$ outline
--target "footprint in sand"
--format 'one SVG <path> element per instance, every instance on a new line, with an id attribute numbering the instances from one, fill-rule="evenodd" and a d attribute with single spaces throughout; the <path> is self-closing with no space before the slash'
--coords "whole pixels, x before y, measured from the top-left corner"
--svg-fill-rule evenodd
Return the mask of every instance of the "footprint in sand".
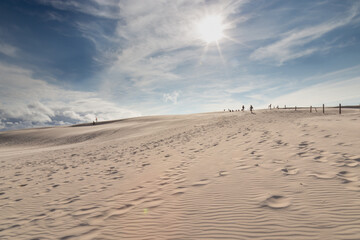
<path id="1" fill-rule="evenodd" d="M 279 164 L 283 164 L 286 162 L 284 160 L 276 159 L 272 161 L 274 162 L 273 163 Z"/>
<path id="2" fill-rule="evenodd" d="M 135 199 L 132 200 L 129 204 L 133 205 L 137 205 L 143 203 L 145 200 L 146 199 L 145 196 L 140 196 L 142 197 L 139 197 Z"/>
<path id="3" fill-rule="evenodd" d="M 359 163 L 350 161 L 351 162 L 347 162 L 345 165 L 345 166 L 350 167 L 356 167 L 360 164 Z"/>
<path id="4" fill-rule="evenodd" d="M 133 204 L 126 204 L 118 208 L 116 208 L 112 211 L 109 214 L 106 218 L 105 220 L 112 219 L 119 217 L 120 217 L 131 210 L 132 208 L 133 210 L 134 206 Z"/>
<path id="5" fill-rule="evenodd" d="M 133 188 L 126 192 L 127 193 L 136 193 L 142 191 L 144 187 L 142 186 L 138 186 L 134 188 Z"/>
<path id="6" fill-rule="evenodd" d="M 194 183 L 194 184 L 191 185 L 195 187 L 207 185 L 209 182 L 209 180 L 207 179 L 203 179 L 199 181 Z"/>
<path id="7" fill-rule="evenodd" d="M 183 186 L 180 186 L 176 188 L 172 193 L 172 195 L 181 195 L 185 193 L 187 188 Z"/>
<path id="8" fill-rule="evenodd" d="M 278 145 L 282 145 L 287 146 L 288 144 L 289 143 L 284 142 L 281 140 L 275 140 L 275 143 Z"/>
<path id="9" fill-rule="evenodd" d="M 283 168 L 281 170 L 284 175 L 294 175 L 298 173 L 300 171 L 297 168 L 289 165 L 287 166 L 286 166 Z"/>
<path id="10" fill-rule="evenodd" d="M 339 145 L 347 147 L 349 147 L 353 146 L 353 144 L 339 143 Z"/>
<path id="11" fill-rule="evenodd" d="M 317 163 L 318 162 L 324 163 L 328 161 L 329 160 L 324 159 L 323 156 L 318 156 L 314 157 L 314 159 Z"/>
<path id="12" fill-rule="evenodd" d="M 180 177 L 175 179 L 173 183 L 175 184 L 179 184 L 185 182 L 186 180 L 187 179 L 181 176 Z"/>
<path id="13" fill-rule="evenodd" d="M 343 154 L 343 158 L 345 159 L 345 166 L 350 167 L 357 167 L 360 163 L 360 157 L 356 156 L 352 156 Z"/>
<path id="14" fill-rule="evenodd" d="M 97 212 L 98 208 L 97 206 L 87 206 L 89 207 L 84 207 L 72 213 L 71 215 L 77 217 L 85 216 L 90 215 Z M 51 209 L 54 210 L 55 212 L 55 209 Z"/>
<path id="15" fill-rule="evenodd" d="M 264 207 L 268 207 L 274 209 L 286 208 L 287 207 L 291 205 L 291 203 L 290 199 L 281 195 L 272 195 L 262 202 L 261 201 L 261 206 Z"/>
<path id="16" fill-rule="evenodd" d="M 229 173 L 226 171 L 222 171 L 224 170 L 220 171 L 219 171 L 217 175 L 219 177 L 227 176 Z"/>
<path id="17" fill-rule="evenodd" d="M 352 156 L 350 159 L 357 162 L 360 162 L 360 156 Z"/>
<path id="18" fill-rule="evenodd" d="M 337 161 L 330 163 L 330 165 L 338 167 L 351 167 L 353 168 L 358 166 L 359 164 L 359 163 L 347 160 L 348 161 L 338 160 Z"/>
<path id="19" fill-rule="evenodd" d="M 337 177 L 341 179 L 344 182 L 342 183 L 356 182 L 358 180 L 358 176 L 354 173 L 347 171 L 340 171 L 337 175 Z"/>
<path id="20" fill-rule="evenodd" d="M 306 141 L 302 141 L 304 142 L 301 142 L 298 146 L 299 149 L 303 149 L 308 147 L 309 145 L 310 144 Z"/>
<path id="21" fill-rule="evenodd" d="M 72 204 L 72 203 L 77 201 L 79 200 L 79 196 L 77 195 L 75 196 L 63 199 L 57 200 L 57 202 L 56 200 L 57 204 L 63 205 Z"/>
<path id="22" fill-rule="evenodd" d="M 303 152 L 299 152 L 296 154 L 300 157 L 311 157 L 312 154 L 307 151 Z"/>
<path id="23" fill-rule="evenodd" d="M 170 183 L 166 181 L 162 181 L 164 182 L 160 182 L 159 185 L 160 186 L 168 185 Z"/>
<path id="24" fill-rule="evenodd" d="M 331 166 L 342 167 L 346 166 L 346 163 L 342 160 L 337 160 L 337 161 L 330 163 Z"/>
<path id="25" fill-rule="evenodd" d="M 160 198 L 154 198 L 156 199 L 151 199 L 144 202 L 143 204 L 145 209 L 155 208 L 161 206 L 164 202 L 164 200 Z"/>
<path id="26" fill-rule="evenodd" d="M 310 176 L 314 176 L 315 178 L 322 179 L 331 179 L 335 177 L 335 174 L 333 173 L 329 173 L 331 172 L 325 173 L 314 172 L 307 175 Z"/>
<path id="27" fill-rule="evenodd" d="M 238 166 L 237 165 L 236 169 L 241 170 L 243 170 L 251 168 L 252 166 L 244 164 L 242 164 Z"/>

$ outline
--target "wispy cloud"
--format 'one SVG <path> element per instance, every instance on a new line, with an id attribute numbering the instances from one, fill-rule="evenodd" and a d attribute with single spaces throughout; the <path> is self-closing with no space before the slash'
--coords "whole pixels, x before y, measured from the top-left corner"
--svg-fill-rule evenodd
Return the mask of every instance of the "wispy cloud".
<path id="1" fill-rule="evenodd" d="M 311 81 L 316 83 L 310 86 L 301 88 L 302 89 L 270 99 L 270 102 L 276 104 L 292 106 L 314 106 L 324 104 L 337 105 L 338 103 L 349 104 L 359 103 L 360 99 L 359 93 L 360 85 L 360 66 L 355 66 L 355 67 L 343 69 L 325 74 L 312 77 Z"/>
<path id="2" fill-rule="evenodd" d="M 324 74 L 319 74 L 303 79 L 303 82 L 306 83 L 310 82 L 313 84 L 321 82 L 340 82 L 345 79 L 353 78 L 355 76 L 359 76 L 360 74 L 360 65 L 356 65 L 351 67 L 334 71 L 329 72 Z"/>
<path id="3" fill-rule="evenodd" d="M 258 48 L 250 55 L 250 59 L 255 60 L 274 60 L 280 65 L 287 61 L 299 58 L 313 54 L 316 52 L 327 50 L 330 46 L 318 45 L 307 45 L 310 43 L 322 37 L 326 34 L 336 29 L 344 26 L 349 24 L 358 14 L 358 4 L 354 4 L 345 16 L 327 21 L 313 26 L 309 26 L 301 29 L 297 28 L 292 30 L 285 33 L 281 39 L 267 46 Z"/>
<path id="4" fill-rule="evenodd" d="M 118 9 L 119 0 L 106 0 L 102 1 L 98 0 L 82 1 L 66 0 L 68 1 L 56 0 L 36 0 L 40 3 L 51 6 L 58 9 L 78 12 L 90 15 L 97 17 L 109 18 L 114 19 L 119 19 L 118 14 L 119 7 Z"/>
<path id="5" fill-rule="evenodd" d="M 9 44 L 8 44 L 1 42 L 0 43 L 0 54 L 3 54 L 10 57 L 16 57 L 18 50 L 17 48 Z"/>
<path id="6" fill-rule="evenodd" d="M 163 94 L 163 100 L 166 102 L 173 102 L 171 103 L 176 104 L 178 100 L 178 98 L 180 94 L 178 91 L 175 91 L 171 93 L 167 93 Z"/>

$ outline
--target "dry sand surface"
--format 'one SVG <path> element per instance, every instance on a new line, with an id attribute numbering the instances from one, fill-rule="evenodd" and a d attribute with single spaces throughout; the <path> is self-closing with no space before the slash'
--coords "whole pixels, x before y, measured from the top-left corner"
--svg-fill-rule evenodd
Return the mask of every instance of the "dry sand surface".
<path id="1" fill-rule="evenodd" d="M 360 239 L 360 110 L 345 109 L 340 117 L 335 110 L 327 109 L 327 114 L 288 110 L 264 110 L 251 114 L 247 112 L 224 112 L 175 116 L 142 117 L 87 126 L 61 127 L 0 132 L 0 239 Z"/>

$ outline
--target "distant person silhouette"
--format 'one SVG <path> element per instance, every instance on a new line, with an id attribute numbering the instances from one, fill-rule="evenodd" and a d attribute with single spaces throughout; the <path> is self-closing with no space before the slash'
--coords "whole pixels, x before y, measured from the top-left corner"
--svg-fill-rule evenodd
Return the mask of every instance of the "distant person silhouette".
<path id="1" fill-rule="evenodd" d="M 250 105 L 250 112 L 253 113 L 253 107 L 254 106 Z"/>
<path id="2" fill-rule="evenodd" d="M 245 109 L 244 105 L 242 105 L 242 107 L 241 111 L 244 111 Z"/>

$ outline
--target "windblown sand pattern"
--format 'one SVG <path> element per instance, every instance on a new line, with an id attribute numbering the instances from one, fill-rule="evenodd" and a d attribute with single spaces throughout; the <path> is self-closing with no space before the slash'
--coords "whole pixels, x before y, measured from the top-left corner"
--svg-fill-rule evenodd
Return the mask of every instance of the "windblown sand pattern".
<path id="1" fill-rule="evenodd" d="M 287 110 L 258 111 L 254 114 L 243 112 L 228 112 L 172 116 L 144 117 L 104 123 L 93 126 L 60 127 L 14 131 L 0 133 L 0 239 L 260 239 L 360 239 L 360 111 L 347 109 L 341 117 L 329 109 L 326 114 Z"/>

